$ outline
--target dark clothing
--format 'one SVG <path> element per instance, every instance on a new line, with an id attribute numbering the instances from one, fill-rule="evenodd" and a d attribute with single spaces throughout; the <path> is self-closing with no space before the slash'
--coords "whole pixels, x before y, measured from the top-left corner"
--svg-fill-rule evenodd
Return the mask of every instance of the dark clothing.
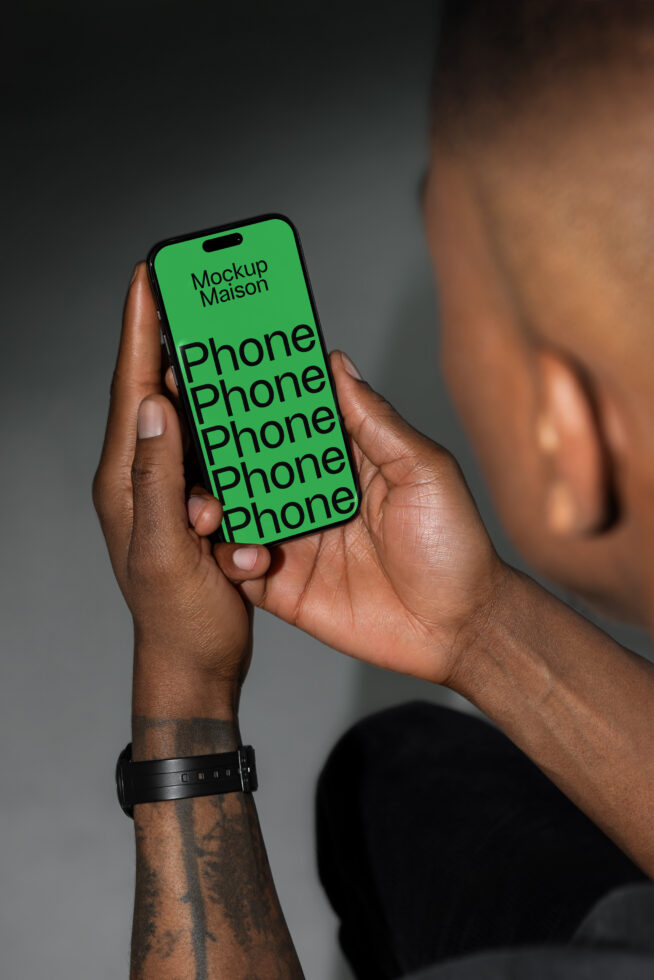
<path id="1" fill-rule="evenodd" d="M 408 975 L 406 980 L 651 980 L 654 975 L 654 884 L 646 882 L 616 888 L 595 905 L 568 945 L 529 947 L 517 950 L 505 950 L 460 958 Z"/>
<path id="2" fill-rule="evenodd" d="M 436 967 L 408 975 L 406 980 L 651 980 L 654 975 L 654 956 L 613 950 L 583 949 L 560 947 L 529 947 L 519 951 L 507 951 L 483 954 L 450 962 Z"/>
<path id="3" fill-rule="evenodd" d="M 584 923 L 586 946 L 569 944 L 596 903 L 618 886 L 650 881 L 499 729 L 475 717 L 419 700 L 373 714 L 351 727 L 335 745 L 319 777 L 316 798 L 318 865 L 320 879 L 340 920 L 339 943 L 359 980 L 384 980 L 417 972 L 425 980 L 563 977 L 626 978 L 654 977 L 653 941 L 642 958 L 633 937 L 621 936 L 619 945 L 634 953 L 596 952 L 598 920 Z M 637 889 L 636 907 L 645 895 L 647 922 L 654 931 L 654 884 Z M 632 955 L 633 964 L 611 964 L 611 957 Z M 494 950 L 493 955 L 470 958 L 480 950 Z M 591 954 L 596 965 L 585 968 L 583 958 Z M 460 956 L 466 959 L 432 967 Z"/>

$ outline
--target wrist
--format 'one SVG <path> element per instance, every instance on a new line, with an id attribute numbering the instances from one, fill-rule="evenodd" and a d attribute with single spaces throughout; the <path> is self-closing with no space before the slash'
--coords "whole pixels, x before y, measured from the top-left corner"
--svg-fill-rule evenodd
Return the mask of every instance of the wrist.
<path id="1" fill-rule="evenodd" d="M 522 576 L 516 569 L 499 559 L 486 600 L 477 606 L 474 616 L 470 617 L 464 628 L 458 631 L 452 659 L 453 665 L 446 682 L 446 686 L 476 704 L 477 691 L 486 684 L 489 654 L 498 643 L 506 643 L 511 634 L 511 620 L 522 584 Z"/>
<path id="2" fill-rule="evenodd" d="M 138 761 L 215 754 L 235 750 L 242 742 L 238 719 L 199 715 L 185 716 L 169 716 L 132 714 L 132 759 Z"/>
<path id="3" fill-rule="evenodd" d="M 215 717 L 225 720 L 237 718 L 240 699 L 241 683 L 233 677 L 221 675 L 218 671 L 186 664 L 173 654 L 167 653 L 136 645 L 134 652 L 132 696 L 132 713 L 136 715 L 170 717 Z"/>
<path id="4" fill-rule="evenodd" d="M 240 685 L 234 680 L 221 677 L 214 672 L 195 668 L 172 666 L 174 658 L 143 647 L 136 647 L 134 658 L 132 701 L 132 752 L 134 761 L 218 753 L 236 749 L 241 742 L 238 720 Z"/>

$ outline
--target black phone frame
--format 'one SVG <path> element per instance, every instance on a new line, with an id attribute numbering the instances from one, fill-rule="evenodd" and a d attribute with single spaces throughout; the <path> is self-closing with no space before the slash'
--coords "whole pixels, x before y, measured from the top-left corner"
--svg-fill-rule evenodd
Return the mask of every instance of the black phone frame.
<path id="1" fill-rule="evenodd" d="M 263 546 L 269 547 L 341 526 L 359 516 L 362 499 L 360 483 L 351 448 L 350 441 L 341 412 L 322 329 L 299 235 L 296 227 L 288 217 L 278 212 L 272 212 L 162 240 L 156 243 L 148 253 L 146 261 L 148 277 L 153 293 L 166 350 L 175 375 L 179 396 L 185 412 L 192 438 L 193 446 L 205 488 L 211 494 L 224 503 L 221 496 L 214 491 L 211 476 L 206 465 L 176 348 L 154 266 L 156 255 L 163 247 L 201 238 L 273 219 L 283 220 L 292 229 L 319 340 L 326 372 L 330 385 L 356 492 L 356 509 L 341 520 L 266 542 Z M 213 543 L 221 542 L 245 546 L 259 542 L 228 542 L 223 532 L 221 523 L 217 531 L 208 537 Z"/>

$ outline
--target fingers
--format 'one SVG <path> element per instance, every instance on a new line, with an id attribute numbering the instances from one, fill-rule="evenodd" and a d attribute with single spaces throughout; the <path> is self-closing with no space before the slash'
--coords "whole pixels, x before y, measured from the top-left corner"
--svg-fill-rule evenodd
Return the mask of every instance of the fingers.
<path id="1" fill-rule="evenodd" d="M 94 481 L 94 499 L 105 529 L 113 539 L 117 534 L 129 541 L 131 504 L 130 473 L 136 439 L 136 420 L 139 404 L 147 395 L 161 390 L 161 355 L 159 325 L 153 298 L 148 283 L 144 263 L 138 263 L 129 289 L 124 310 L 122 330 L 117 360 L 112 380 L 109 411 L 101 457 Z"/>
<path id="2" fill-rule="evenodd" d="M 216 531 L 222 518 L 222 504 L 201 486 L 194 486 L 186 503 L 181 433 L 177 413 L 168 399 L 162 395 L 152 395 L 145 398 L 138 409 L 136 446 L 132 468 L 133 500 L 133 528 L 130 549 L 130 562 L 151 575 L 156 560 L 156 571 L 181 571 L 181 555 L 191 542 L 188 532 L 189 519 L 198 535 L 206 536 Z M 236 583 L 265 575 L 270 565 L 270 552 L 263 546 L 245 546 L 220 542 L 213 549 L 214 556 L 227 578 Z"/>
<path id="3" fill-rule="evenodd" d="M 131 464 L 136 436 L 136 416 L 140 402 L 149 394 L 161 391 L 161 352 L 159 322 L 153 297 L 147 279 L 145 263 L 141 262 L 137 266 L 128 293 L 124 310 L 122 330 L 117 360 L 112 381 L 109 413 L 102 460 L 110 465 L 116 463 Z"/>
<path id="4" fill-rule="evenodd" d="M 270 551 L 264 545 L 242 545 L 223 542 L 214 546 L 213 553 L 216 560 L 224 574 L 233 582 L 237 583 L 259 578 L 265 575 L 270 567 L 271 559 Z"/>
<path id="5" fill-rule="evenodd" d="M 214 545 L 212 549 L 215 559 L 226 577 L 235 583 L 258 578 L 266 574 L 270 566 L 271 558 L 269 550 L 264 546 L 250 545 L 246 546 L 232 543 L 221 542 Z M 215 532 L 218 528 L 222 519 L 222 504 L 201 486 L 195 485 L 192 489 L 187 503 L 188 519 L 198 534 L 205 537 Z"/>
<path id="6" fill-rule="evenodd" d="M 159 570 L 170 569 L 170 562 L 178 565 L 180 550 L 187 549 L 191 543 L 185 497 L 185 484 L 181 435 L 177 415 L 173 406 L 165 396 L 159 394 L 146 397 L 139 406 L 137 416 L 137 436 L 131 473 L 133 492 L 133 525 L 130 546 L 130 560 L 151 565 L 155 555 Z"/>
<path id="7" fill-rule="evenodd" d="M 339 404 L 347 430 L 366 457 L 376 466 L 382 468 L 404 461 L 406 465 L 401 469 L 407 469 L 422 462 L 427 451 L 437 449 L 436 444 L 414 428 L 398 414 L 392 405 L 359 376 L 352 375 L 351 371 L 359 373 L 348 357 L 342 351 L 336 350 L 330 353 L 330 363 L 336 384 Z"/>
<path id="8" fill-rule="evenodd" d="M 201 486 L 195 485 L 191 490 L 187 505 L 188 520 L 200 536 L 207 536 L 215 532 L 219 527 L 222 517 L 222 506 L 218 499 L 212 495 Z"/>

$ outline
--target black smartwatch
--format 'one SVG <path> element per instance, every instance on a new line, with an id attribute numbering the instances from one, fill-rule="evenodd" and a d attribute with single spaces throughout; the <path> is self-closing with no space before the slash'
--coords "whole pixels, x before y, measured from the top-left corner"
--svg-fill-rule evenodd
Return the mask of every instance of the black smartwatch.
<path id="1" fill-rule="evenodd" d="M 133 819 L 133 806 L 139 803 L 154 802 L 212 795 L 238 791 L 253 792 L 258 786 L 253 746 L 240 746 L 234 751 L 207 755 L 133 762 L 131 741 L 120 754 L 116 766 L 116 784 L 118 799 L 124 812 Z"/>

